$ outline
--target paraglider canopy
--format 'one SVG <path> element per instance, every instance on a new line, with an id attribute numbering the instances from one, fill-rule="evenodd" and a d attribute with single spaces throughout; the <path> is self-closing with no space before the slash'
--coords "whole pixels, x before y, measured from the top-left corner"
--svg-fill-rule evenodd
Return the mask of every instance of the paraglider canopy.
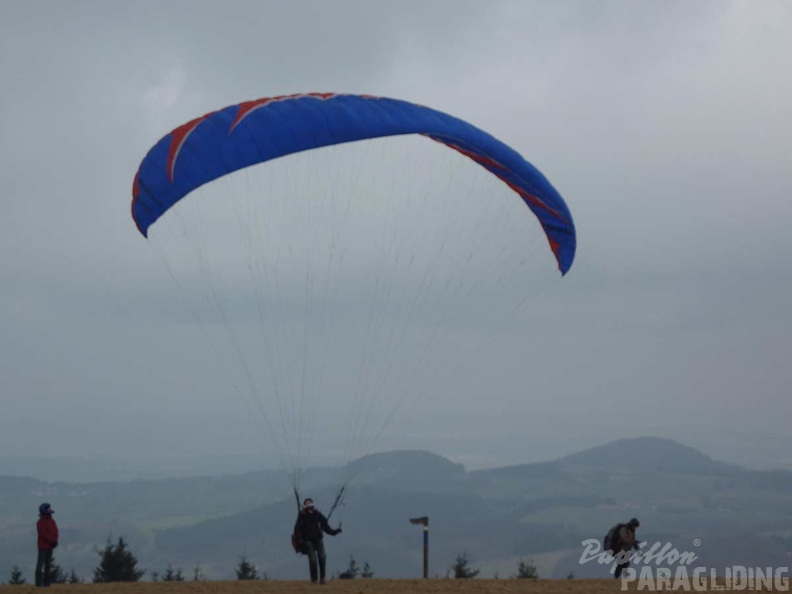
<path id="1" fill-rule="evenodd" d="M 324 93 L 307 93 L 264 98 L 229 106 L 189 121 L 162 138 L 150 151 L 141 164 L 133 183 L 132 216 L 140 232 L 147 237 L 148 228 L 179 200 L 201 185 L 242 168 L 294 153 L 326 146 L 379 137 L 412 134 L 420 134 L 446 145 L 472 159 L 500 179 L 522 198 L 539 220 L 562 274 L 568 271 L 574 259 L 576 244 L 575 229 L 569 209 L 560 195 L 542 174 L 510 147 L 467 122 L 424 106 L 400 100 L 363 95 Z"/>

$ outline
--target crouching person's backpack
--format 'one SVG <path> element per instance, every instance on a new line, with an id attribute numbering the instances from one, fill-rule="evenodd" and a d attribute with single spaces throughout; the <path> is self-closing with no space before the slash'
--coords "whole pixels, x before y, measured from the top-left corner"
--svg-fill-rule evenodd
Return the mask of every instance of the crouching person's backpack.
<path id="1" fill-rule="evenodd" d="M 610 529 L 603 540 L 603 550 L 611 553 L 612 554 L 619 552 L 621 550 L 620 533 L 621 528 L 626 527 L 626 524 L 620 523 Z"/>

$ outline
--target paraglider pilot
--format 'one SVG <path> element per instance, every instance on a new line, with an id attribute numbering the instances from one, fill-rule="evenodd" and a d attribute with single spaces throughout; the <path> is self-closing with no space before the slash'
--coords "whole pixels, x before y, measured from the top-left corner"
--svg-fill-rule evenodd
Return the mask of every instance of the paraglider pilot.
<path id="1" fill-rule="evenodd" d="M 313 499 L 307 498 L 303 501 L 302 509 L 299 513 L 295 526 L 293 539 L 294 547 L 297 553 L 302 553 L 308 556 L 311 583 L 325 584 L 326 570 L 326 555 L 323 540 L 323 532 L 333 536 L 342 532 L 341 527 L 333 529 L 329 526 L 327 518 L 314 507 Z"/>

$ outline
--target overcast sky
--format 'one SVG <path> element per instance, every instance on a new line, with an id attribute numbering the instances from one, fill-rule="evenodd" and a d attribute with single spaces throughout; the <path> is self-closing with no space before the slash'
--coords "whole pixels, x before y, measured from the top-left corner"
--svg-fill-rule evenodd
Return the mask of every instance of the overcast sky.
<path id="1" fill-rule="evenodd" d="M 5 0 L 0 28 L 0 201 L 0 458 L 53 457 L 107 458 L 260 457 L 262 465 L 275 465 L 263 427 L 250 422 L 247 407 L 192 318 L 180 311 L 179 292 L 158 249 L 138 234 L 129 214 L 132 178 L 148 149 L 172 128 L 214 109 L 258 97 L 312 91 L 367 93 L 415 101 L 463 118 L 509 144 L 540 169 L 566 199 L 578 230 L 578 253 L 570 273 L 561 279 L 541 238 L 529 237 L 535 265 L 509 287 L 503 307 L 526 301 L 450 374 L 409 388 L 428 391 L 406 421 L 390 424 L 376 448 L 427 448 L 474 468 L 546 459 L 618 437 L 652 434 L 678 439 L 719 458 L 792 468 L 788 434 L 792 411 L 789 337 L 792 330 L 792 239 L 787 230 L 792 217 L 792 72 L 788 67 L 792 5 L 785 1 L 553 2 L 377 1 L 73 2 Z M 525 215 L 527 235 L 540 233 L 516 198 L 517 214 L 506 216 L 510 231 L 481 237 L 517 241 L 501 263 L 493 250 L 470 275 L 518 272 L 511 258 L 521 247 L 514 217 Z M 333 308 L 344 310 L 341 328 L 367 327 L 371 308 L 355 301 L 357 276 L 339 277 Z M 443 328 L 437 344 L 458 350 L 467 315 L 495 324 L 485 292 Z M 316 443 L 343 441 L 348 430 L 325 394 L 310 394 L 321 406 Z M 354 334 L 313 343 L 310 362 L 330 360 L 356 348 Z M 412 369 L 415 351 L 407 346 L 392 357 L 387 350 L 376 363 Z M 344 371 L 310 377 L 344 392 Z M 349 234 L 346 245 L 352 259 L 357 253 L 366 236 Z M 411 305 L 394 290 L 389 306 L 404 313 Z M 383 205 L 381 215 L 398 229 L 406 221 Z M 264 407 L 273 406 L 266 384 L 257 395 Z M 433 258 L 438 248 L 426 242 L 415 247 Z M 425 310 L 423 331 L 433 331 L 435 319 Z M 318 461 L 336 459 L 322 444 Z"/>

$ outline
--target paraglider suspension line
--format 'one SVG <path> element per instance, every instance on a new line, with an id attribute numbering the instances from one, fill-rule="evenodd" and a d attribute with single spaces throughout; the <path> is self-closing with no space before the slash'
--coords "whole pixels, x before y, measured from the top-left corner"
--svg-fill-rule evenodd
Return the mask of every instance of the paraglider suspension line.
<path id="1" fill-rule="evenodd" d="M 338 506 L 338 505 L 342 503 L 342 499 L 344 491 L 345 491 L 346 485 L 343 485 L 338 492 L 336 496 L 333 504 L 328 513 L 327 517 L 328 521 L 334 511 Z"/>

